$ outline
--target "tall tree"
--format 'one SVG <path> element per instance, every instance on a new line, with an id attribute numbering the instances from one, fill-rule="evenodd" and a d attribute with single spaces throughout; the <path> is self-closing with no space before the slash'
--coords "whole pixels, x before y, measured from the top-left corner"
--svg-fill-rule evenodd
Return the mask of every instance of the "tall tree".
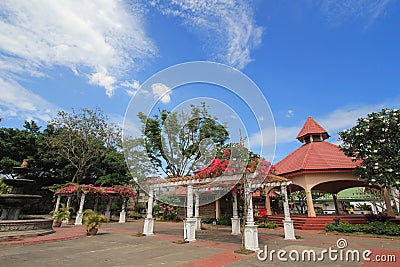
<path id="1" fill-rule="evenodd" d="M 100 165 L 106 155 L 109 151 L 114 150 L 120 141 L 120 132 L 114 124 L 108 122 L 108 118 L 100 109 L 90 110 L 83 107 L 79 113 L 74 112 L 69 113 L 62 111 L 58 112 L 57 116 L 49 123 L 50 128 L 54 132 L 46 137 L 46 141 L 49 147 L 54 154 L 60 156 L 66 160 L 70 166 L 74 169 L 74 173 L 71 182 L 75 182 L 79 183 L 85 179 L 90 179 L 91 174 L 90 170 L 93 166 Z"/>
<path id="2" fill-rule="evenodd" d="M 351 157 L 355 160 L 362 160 L 361 165 L 355 169 L 355 174 L 365 179 L 370 183 L 380 184 L 386 187 L 399 186 L 400 160 L 400 112 L 397 110 L 383 109 L 381 112 L 368 114 L 366 118 L 359 118 L 355 126 L 352 128 L 339 133 L 340 139 L 343 143 L 340 147 L 347 156 Z"/>
<path id="3" fill-rule="evenodd" d="M 186 112 L 177 113 L 164 110 L 160 110 L 159 114 L 149 117 L 142 113 L 137 114 L 141 121 L 145 147 L 149 158 L 152 164 L 167 175 L 171 177 L 177 177 L 187 175 L 199 167 L 199 162 L 206 161 L 205 156 L 206 152 L 224 144 L 229 135 L 224 125 L 217 123 L 217 118 L 211 116 L 205 103 L 201 103 L 200 106 L 191 105 L 191 110 Z"/>
<path id="4" fill-rule="evenodd" d="M 377 113 L 368 114 L 366 118 L 360 118 L 354 127 L 339 133 L 340 138 L 343 142 L 341 148 L 347 156 L 353 157 L 354 160 L 362 160 L 361 165 L 355 169 L 355 175 L 362 177 L 368 182 L 383 186 L 383 193 L 386 204 L 388 215 L 395 216 L 391 205 L 389 195 L 389 189 L 396 187 L 400 188 L 399 172 L 400 174 L 400 112 L 396 109 L 384 109 Z"/>

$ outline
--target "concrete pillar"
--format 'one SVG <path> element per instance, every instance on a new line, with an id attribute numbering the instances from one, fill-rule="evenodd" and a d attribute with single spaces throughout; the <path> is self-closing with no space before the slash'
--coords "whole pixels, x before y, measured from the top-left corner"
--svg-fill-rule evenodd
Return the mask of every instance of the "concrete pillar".
<path id="1" fill-rule="evenodd" d="M 383 196 L 385 203 L 387 215 L 391 217 L 395 217 L 395 214 L 391 205 L 391 202 L 388 190 L 386 189 L 388 188 L 384 188 L 382 189 L 383 193 Z"/>
<path id="2" fill-rule="evenodd" d="M 71 201 L 72 197 L 71 195 L 68 195 L 67 200 L 66 206 L 67 210 L 71 205 Z M 68 223 L 69 221 L 68 217 L 67 219 L 63 220 L 63 223 Z"/>
<path id="3" fill-rule="evenodd" d="M 60 204 L 61 199 L 61 195 L 58 195 L 57 198 L 54 211 L 56 213 L 58 211 Z"/>
<path id="4" fill-rule="evenodd" d="M 272 215 L 272 213 L 270 199 L 269 192 L 270 192 L 267 188 L 266 193 L 265 203 L 266 211 L 266 215 L 268 216 Z"/>
<path id="5" fill-rule="evenodd" d="M 308 210 L 308 217 L 316 217 L 316 213 L 315 212 L 313 203 L 312 194 L 310 189 L 306 189 L 305 191 L 306 195 L 306 198 Z"/>
<path id="6" fill-rule="evenodd" d="M 109 197 L 106 208 L 105 215 L 106 216 L 109 221 L 111 217 L 111 215 L 110 210 L 112 202 L 112 198 L 110 197 Z"/>
<path id="7" fill-rule="evenodd" d="M 87 193 L 83 193 L 81 196 L 79 209 L 77 215 L 75 222 L 75 225 L 82 225 L 82 222 L 83 210 L 86 194 Z"/>
<path id="8" fill-rule="evenodd" d="M 120 214 L 119 221 L 119 223 L 125 223 L 126 221 L 126 199 L 124 196 L 122 207 Z"/>
<path id="9" fill-rule="evenodd" d="M 93 211 L 96 213 L 97 213 L 98 209 L 99 196 L 97 195 L 93 197 L 95 198 Z"/>
<path id="10" fill-rule="evenodd" d="M 217 199 L 215 202 L 215 219 L 218 220 L 220 219 L 220 199 Z"/>
<path id="11" fill-rule="evenodd" d="M 244 232 L 244 244 L 246 249 L 255 251 L 259 250 L 258 239 L 258 227 L 254 222 L 253 208 L 252 197 L 252 193 L 249 187 L 244 188 L 245 194 L 245 201 L 246 201 L 248 205 L 247 209 L 246 222 Z"/>
<path id="12" fill-rule="evenodd" d="M 197 230 L 201 230 L 201 218 L 199 213 L 200 205 L 200 196 L 198 192 L 195 195 L 195 212 L 196 224 L 196 228 Z"/>
<path id="13" fill-rule="evenodd" d="M 288 240 L 293 240 L 297 239 L 295 237 L 293 222 L 291 219 L 290 214 L 290 212 L 288 200 L 287 189 L 286 185 L 282 185 L 281 187 L 281 191 L 283 198 L 284 215 L 285 219 L 283 220 L 285 239 Z"/>
<path id="14" fill-rule="evenodd" d="M 196 218 L 193 218 L 193 186 L 188 184 L 187 189 L 187 217 L 184 222 L 184 239 L 187 241 L 191 242 L 196 240 L 195 238 L 196 222 L 197 222 Z"/>
<path id="15" fill-rule="evenodd" d="M 332 194 L 334 204 L 335 210 L 335 214 L 338 215 L 340 214 L 339 209 L 337 197 L 337 194 Z"/>
<path id="16" fill-rule="evenodd" d="M 241 233 L 240 226 L 240 219 L 238 215 L 238 203 L 237 192 L 235 191 L 231 191 L 232 193 L 233 201 L 232 199 L 233 213 L 233 217 L 231 218 L 232 224 L 232 233 L 230 234 L 237 235 Z"/>
<path id="17" fill-rule="evenodd" d="M 143 234 L 148 235 L 153 235 L 154 233 L 154 219 L 152 215 L 153 206 L 154 196 L 154 191 L 152 190 L 149 191 L 149 196 L 147 206 L 147 212 L 146 217 L 144 223 L 144 227 Z"/>

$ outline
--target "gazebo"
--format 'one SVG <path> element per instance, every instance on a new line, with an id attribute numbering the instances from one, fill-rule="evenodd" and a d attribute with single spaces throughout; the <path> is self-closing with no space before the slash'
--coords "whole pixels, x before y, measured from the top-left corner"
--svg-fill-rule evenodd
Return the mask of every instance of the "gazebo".
<path id="1" fill-rule="evenodd" d="M 186 188 L 186 218 L 184 221 L 184 239 L 188 241 L 196 241 L 195 234 L 197 230 L 201 230 L 200 197 L 200 190 L 206 186 L 210 190 L 218 190 L 232 184 L 236 183 L 240 186 L 243 186 L 244 194 L 248 200 L 248 206 L 245 226 L 244 231 L 245 248 L 252 250 L 258 250 L 258 230 L 254 220 L 253 211 L 252 193 L 255 189 L 264 187 L 271 188 L 279 186 L 284 197 L 284 212 L 285 216 L 283 221 L 285 233 L 285 239 L 295 239 L 293 224 L 291 220 L 289 209 L 288 198 L 286 193 L 286 189 L 292 182 L 284 177 L 270 174 L 262 180 L 251 184 L 247 187 L 242 185 L 243 181 L 240 176 L 235 175 L 201 179 L 201 180 L 194 176 L 170 178 L 149 181 L 149 197 L 147 209 L 147 215 L 144 224 L 143 235 L 154 235 L 154 219 L 152 213 L 154 198 L 158 190 L 173 191 L 167 188 Z M 236 188 L 230 186 L 228 191 L 232 196 L 232 206 L 233 210 L 232 223 L 232 234 L 236 235 L 241 233 L 240 226 L 240 219 L 238 215 L 238 198 Z"/>
<path id="2" fill-rule="evenodd" d="M 354 168 L 360 164 L 360 161 L 355 161 L 351 158 L 346 156 L 337 145 L 324 141 L 330 137 L 327 131 L 312 118 L 309 116 L 304 125 L 298 134 L 296 138 L 302 145 L 282 160 L 275 165 L 277 174 L 288 178 L 292 182 L 288 189 L 292 192 L 304 190 L 306 195 L 307 209 L 308 217 L 316 217 L 312 195 L 312 191 L 317 190 L 324 193 L 332 193 L 336 214 L 340 214 L 337 201 L 337 193 L 346 188 L 359 187 L 373 187 L 381 189 L 378 185 L 369 185 L 363 180 L 353 175 Z M 267 208 L 267 214 L 272 215 L 271 210 Z M 266 204 L 270 201 L 267 193 Z"/>

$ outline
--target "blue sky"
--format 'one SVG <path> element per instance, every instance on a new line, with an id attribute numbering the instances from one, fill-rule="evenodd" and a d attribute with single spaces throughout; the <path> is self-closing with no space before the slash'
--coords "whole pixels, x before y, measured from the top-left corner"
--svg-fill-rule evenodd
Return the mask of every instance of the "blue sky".
<path id="1" fill-rule="evenodd" d="M 156 73 L 170 66 L 184 62 L 210 60 L 237 68 L 255 82 L 266 98 L 274 116 L 277 129 L 277 146 L 275 163 L 300 145 L 295 137 L 308 116 L 313 116 L 331 135 L 330 142 L 337 142 L 337 132 L 353 126 L 357 118 L 382 108 L 398 108 L 400 101 L 400 4 L 395 0 L 291 1 L 186 1 L 182 0 L 170 1 L 95 1 L 87 0 L 62 2 L 49 0 L 0 2 L 0 119 L 0 127 L 22 127 L 24 120 L 33 119 L 43 125 L 60 110 L 101 107 L 116 123 L 121 123 L 131 97 L 146 80 Z M 179 104 L 182 98 L 175 90 L 161 104 L 171 108 Z M 249 139 L 257 142 L 257 131 L 249 129 Z M 157 96 L 166 88 L 159 87 L 148 92 Z M 187 99 L 200 94 L 181 90 Z M 193 90 L 202 90 L 196 85 Z"/>

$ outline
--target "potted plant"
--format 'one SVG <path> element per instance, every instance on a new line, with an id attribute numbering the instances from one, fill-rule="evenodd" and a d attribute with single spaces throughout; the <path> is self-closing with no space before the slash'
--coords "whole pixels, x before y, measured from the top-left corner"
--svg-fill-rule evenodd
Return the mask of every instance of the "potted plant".
<path id="1" fill-rule="evenodd" d="M 93 235 L 97 234 L 99 228 L 102 224 L 102 223 L 107 221 L 107 217 L 105 215 L 97 213 L 90 209 L 83 211 L 82 223 L 85 225 L 86 229 L 88 235 Z"/>
<path id="2" fill-rule="evenodd" d="M 68 220 L 70 219 L 71 213 L 72 211 L 73 213 L 73 208 L 71 207 L 65 207 L 65 205 L 61 203 L 61 207 L 57 210 L 50 213 L 53 217 L 53 226 L 58 227 L 60 227 L 63 221 Z"/>

